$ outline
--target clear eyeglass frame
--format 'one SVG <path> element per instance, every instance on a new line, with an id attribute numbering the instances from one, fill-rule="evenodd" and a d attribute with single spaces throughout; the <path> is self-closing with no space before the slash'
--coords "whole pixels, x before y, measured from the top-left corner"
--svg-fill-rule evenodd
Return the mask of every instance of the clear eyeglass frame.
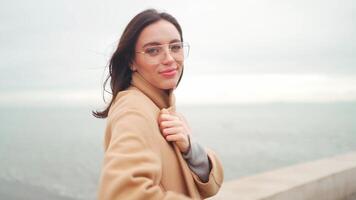
<path id="1" fill-rule="evenodd" d="M 139 53 L 144 55 L 146 61 L 153 64 L 154 63 L 158 63 L 160 62 L 167 56 L 164 47 L 168 47 L 169 54 L 177 61 L 182 62 L 188 57 L 190 49 L 190 45 L 188 43 L 184 42 L 177 42 L 173 43 L 158 45 L 154 45 L 147 47 L 142 51 L 138 51 L 135 53 Z"/>

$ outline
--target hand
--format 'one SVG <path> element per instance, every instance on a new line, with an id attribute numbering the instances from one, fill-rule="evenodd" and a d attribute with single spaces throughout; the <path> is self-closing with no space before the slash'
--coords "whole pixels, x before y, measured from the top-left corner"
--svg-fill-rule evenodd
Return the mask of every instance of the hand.
<path id="1" fill-rule="evenodd" d="M 160 113 L 158 121 L 161 132 L 167 141 L 174 142 L 175 142 L 177 146 L 182 153 L 186 153 L 189 149 L 190 148 L 189 135 L 191 134 L 191 130 L 188 125 L 187 121 L 185 119 L 181 114 L 175 113 L 169 113 L 167 109 L 162 109 Z"/>

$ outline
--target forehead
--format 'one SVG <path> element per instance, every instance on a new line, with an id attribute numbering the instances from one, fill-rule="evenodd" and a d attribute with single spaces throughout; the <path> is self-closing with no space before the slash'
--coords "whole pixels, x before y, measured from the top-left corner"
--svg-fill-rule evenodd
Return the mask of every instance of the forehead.
<path id="1" fill-rule="evenodd" d="M 165 20 L 160 20 L 144 28 L 142 32 L 140 34 L 136 44 L 136 49 L 137 47 L 139 48 L 148 43 L 155 42 L 162 44 L 168 43 L 173 40 L 180 40 L 180 35 L 178 31 L 174 25 L 169 22 Z"/>

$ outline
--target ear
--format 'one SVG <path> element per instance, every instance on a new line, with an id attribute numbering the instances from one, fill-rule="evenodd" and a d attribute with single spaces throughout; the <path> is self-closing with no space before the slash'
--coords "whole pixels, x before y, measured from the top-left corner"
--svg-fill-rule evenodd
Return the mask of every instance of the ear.
<path id="1" fill-rule="evenodd" d="M 137 71 L 136 63 L 134 60 L 130 67 L 131 71 L 135 72 L 136 71 Z"/>

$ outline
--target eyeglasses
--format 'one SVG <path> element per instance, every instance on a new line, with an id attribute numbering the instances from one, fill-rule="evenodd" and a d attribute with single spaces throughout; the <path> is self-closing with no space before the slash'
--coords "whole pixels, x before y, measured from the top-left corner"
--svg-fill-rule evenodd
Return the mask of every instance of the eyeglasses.
<path id="1" fill-rule="evenodd" d="M 190 47 L 188 43 L 181 42 L 178 42 L 174 43 L 157 45 L 146 47 L 143 52 L 141 51 L 135 53 L 140 53 L 144 55 L 147 62 L 152 63 L 152 64 L 161 62 L 165 57 L 166 56 L 164 47 L 167 46 L 170 54 L 176 61 L 180 61 L 180 62 L 184 61 L 184 59 L 188 57 Z"/>

